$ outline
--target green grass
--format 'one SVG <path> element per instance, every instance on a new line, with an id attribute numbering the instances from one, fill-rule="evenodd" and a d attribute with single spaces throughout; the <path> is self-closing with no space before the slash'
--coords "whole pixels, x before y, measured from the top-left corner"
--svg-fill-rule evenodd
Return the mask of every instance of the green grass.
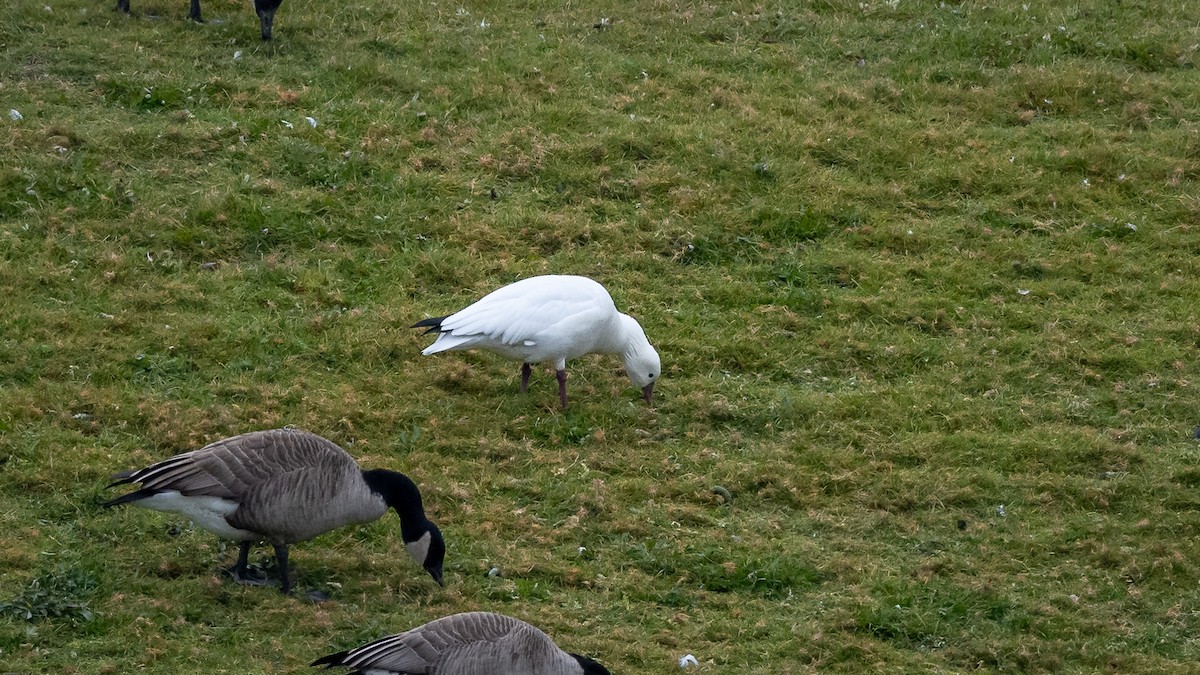
<path id="1" fill-rule="evenodd" d="M 0 670 L 20 672 L 304 672 L 312 658 L 453 612 L 488 608 L 525 618 L 618 673 L 672 673 L 687 652 L 709 673 L 1047 671 L 1189 672 L 1200 657 L 1200 519 L 1197 384 L 1200 380 L 1200 30 L 1189 2 L 1027 2 L 568 3 L 284 2 L 266 45 L 247 2 L 206 1 L 206 25 L 189 23 L 182 0 L 134 0 L 132 19 L 97 1 L 17 2 L 0 8 L 0 526 Z M 333 595 L 321 606 L 226 582 L 217 572 L 237 550 L 182 520 L 147 511 L 99 509 L 107 475 L 236 433 L 291 423 L 338 441 L 366 464 L 410 473 L 449 542 L 445 590 L 407 560 L 394 516 L 294 547 L 300 584 Z M 412 321 L 454 310 L 507 281 L 545 272 L 590 274 L 642 323 L 664 359 L 664 376 L 648 409 L 610 356 L 572 362 L 570 411 L 557 411 L 553 376 L 539 368 L 527 397 L 517 396 L 518 365 L 486 353 L 421 357 Z"/>

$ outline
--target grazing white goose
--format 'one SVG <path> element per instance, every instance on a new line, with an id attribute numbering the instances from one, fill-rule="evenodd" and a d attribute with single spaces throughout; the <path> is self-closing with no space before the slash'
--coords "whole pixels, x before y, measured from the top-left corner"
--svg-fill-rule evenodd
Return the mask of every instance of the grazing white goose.
<path id="1" fill-rule="evenodd" d="M 381 469 L 365 471 L 340 446 L 320 436 L 296 429 L 289 428 L 249 433 L 224 439 L 144 468 L 119 472 L 109 486 L 140 482 L 140 489 L 103 504 L 107 507 L 130 503 L 156 510 L 183 514 L 201 527 L 224 538 L 241 542 L 238 560 L 230 572 L 241 583 L 255 583 L 247 574 L 247 558 L 251 543 L 264 539 L 273 545 L 280 572 L 282 593 L 289 593 L 291 586 L 288 571 L 288 546 L 343 526 L 377 520 L 390 506 L 400 515 L 402 537 L 409 554 L 441 585 L 445 545 L 439 529 L 426 518 L 417 486 L 405 474 Z"/>
<path id="2" fill-rule="evenodd" d="M 314 661 L 311 665 L 342 666 L 353 669 L 350 675 L 407 675 L 434 672 L 438 675 L 611 675 L 606 668 L 592 659 L 563 651 L 543 632 L 530 624 L 509 616 L 486 612 L 469 612 L 444 617 L 402 633 L 383 638 L 354 649 L 332 654 Z"/>
<path id="3" fill-rule="evenodd" d="M 621 355 L 628 377 L 641 389 L 647 404 L 651 401 L 653 388 L 661 373 L 661 360 L 637 320 L 618 311 L 610 295 L 602 285 L 584 276 L 546 275 L 524 279 L 494 291 L 473 304 L 451 315 L 426 319 L 411 326 L 428 328 L 427 333 L 439 333 L 435 342 L 421 352 L 425 355 L 456 349 L 483 348 L 523 362 L 520 393 L 526 393 L 532 363 L 552 362 L 556 370 L 561 406 L 567 408 L 565 363 L 568 359 L 591 353 L 615 353 Z"/>

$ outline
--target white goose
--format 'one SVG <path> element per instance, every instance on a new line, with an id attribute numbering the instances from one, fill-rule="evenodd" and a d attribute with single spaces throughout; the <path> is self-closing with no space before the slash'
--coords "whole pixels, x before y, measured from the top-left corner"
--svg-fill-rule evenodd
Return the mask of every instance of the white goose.
<path id="1" fill-rule="evenodd" d="M 621 355 L 628 377 L 641 389 L 647 404 L 651 401 L 654 386 L 661 374 L 660 358 L 637 321 L 628 315 L 618 312 L 610 295 L 603 286 L 591 279 L 579 276 L 547 275 L 524 279 L 494 291 L 473 304 L 451 315 L 426 319 L 411 326 L 428 328 L 427 333 L 439 333 L 435 342 L 421 352 L 425 355 L 451 350 L 482 348 L 522 361 L 520 393 L 526 393 L 532 363 L 554 363 L 561 405 L 565 410 L 567 403 L 565 361 L 589 353 L 615 353 Z"/>
<path id="2" fill-rule="evenodd" d="M 374 675 L 409 675 L 417 673 L 436 673 L 440 675 L 611 675 L 606 668 L 592 659 L 563 651 L 545 633 L 528 623 L 505 615 L 485 612 L 470 612 L 443 617 L 402 633 L 383 638 L 354 649 L 328 655 L 313 662 L 313 666 L 343 666 L 352 669 L 351 674 Z"/>
<path id="3" fill-rule="evenodd" d="M 382 469 L 363 471 L 347 452 L 328 439 L 299 429 L 288 428 L 248 433 L 214 442 L 198 450 L 184 453 L 145 468 L 119 472 L 110 486 L 139 482 L 141 488 L 105 503 L 106 508 L 128 503 L 156 510 L 184 514 L 197 525 L 224 538 L 240 541 L 239 557 L 231 572 L 240 583 L 255 583 L 247 574 L 247 557 L 252 542 L 263 539 L 273 544 L 280 572 L 282 593 L 289 593 L 288 546 L 343 526 L 377 520 L 390 506 L 400 515 L 402 536 L 409 554 L 441 585 L 445 547 L 442 534 L 425 516 L 418 487 L 404 474 Z"/>

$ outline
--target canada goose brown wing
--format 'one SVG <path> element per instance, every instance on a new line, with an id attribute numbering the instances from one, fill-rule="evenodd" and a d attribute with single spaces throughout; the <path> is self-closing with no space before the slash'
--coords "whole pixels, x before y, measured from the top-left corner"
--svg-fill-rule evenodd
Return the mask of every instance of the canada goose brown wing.
<path id="1" fill-rule="evenodd" d="M 217 441 L 197 450 L 178 455 L 131 474 L 118 474 L 119 482 L 141 483 L 143 489 L 158 491 L 175 490 L 186 496 L 201 495 L 240 501 L 250 496 L 261 484 L 288 474 L 305 474 L 307 469 L 324 469 L 341 473 L 349 467 L 357 467 L 355 461 L 337 445 L 317 435 L 294 429 L 277 429 L 248 433 Z"/>
<path id="2" fill-rule="evenodd" d="M 276 543 L 292 543 L 306 540 L 323 533 L 346 525 L 376 520 L 388 509 L 385 501 L 371 490 L 362 479 L 362 472 L 355 466 L 305 467 L 274 475 L 252 487 L 239 502 L 239 509 L 225 518 L 234 527 L 262 533 Z"/>
<path id="3" fill-rule="evenodd" d="M 405 673 L 445 672 L 450 673 L 467 672 L 460 667 L 462 663 L 477 660 L 471 652 L 485 652 L 510 638 L 527 624 L 516 619 L 499 614 L 484 612 L 469 612 L 441 618 L 405 632 L 375 641 L 341 655 L 339 664 L 364 671 L 377 670 Z M 446 663 L 450 658 L 454 658 L 455 663 Z"/>

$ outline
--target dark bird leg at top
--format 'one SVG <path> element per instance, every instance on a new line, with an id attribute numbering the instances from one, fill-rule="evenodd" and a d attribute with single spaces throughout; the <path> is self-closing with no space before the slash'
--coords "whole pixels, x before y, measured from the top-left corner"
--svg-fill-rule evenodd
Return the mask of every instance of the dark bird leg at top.
<path id="1" fill-rule="evenodd" d="M 559 386 L 559 395 L 562 409 L 566 410 L 568 407 L 568 401 L 566 391 L 567 374 L 565 370 L 556 370 L 556 376 Z"/>
<path id="2" fill-rule="evenodd" d="M 523 363 L 521 370 L 521 377 L 520 394 L 526 394 L 531 372 L 531 367 L 529 363 Z"/>
<path id="3" fill-rule="evenodd" d="M 244 541 L 240 543 L 238 559 L 234 566 L 225 570 L 226 572 L 230 574 L 236 583 L 243 585 L 249 585 L 254 586 L 265 585 L 265 579 L 260 576 L 252 576 L 248 567 L 248 556 L 252 543 L 251 541 Z"/>
<path id="4" fill-rule="evenodd" d="M 116 10 L 128 14 L 130 14 L 129 0 L 117 0 Z"/>
<path id="5" fill-rule="evenodd" d="M 198 23 L 202 23 L 204 22 L 201 16 L 200 4 L 199 0 L 191 0 L 188 18 Z"/>
<path id="6" fill-rule="evenodd" d="M 288 546 L 285 544 L 274 546 L 275 553 L 280 575 L 281 583 L 281 592 L 286 595 L 290 593 L 291 589 L 291 581 L 289 576 L 288 561 Z"/>
<path id="7" fill-rule="evenodd" d="M 250 547 L 254 542 L 241 542 L 238 546 L 238 562 L 234 562 L 234 566 L 225 570 L 233 579 L 235 584 L 240 584 L 243 586 L 265 586 L 268 582 L 264 576 L 258 572 L 251 574 L 248 562 L 250 559 Z"/>
<path id="8" fill-rule="evenodd" d="M 271 40 L 272 34 L 273 16 L 283 0 L 255 0 L 254 3 L 256 13 L 260 19 L 261 38 L 265 41 Z"/>
<path id="9" fill-rule="evenodd" d="M 233 568 L 228 570 L 236 580 L 242 580 L 246 578 L 247 571 L 248 557 L 249 550 L 251 545 L 251 541 L 244 541 L 240 543 L 238 558 Z"/>

